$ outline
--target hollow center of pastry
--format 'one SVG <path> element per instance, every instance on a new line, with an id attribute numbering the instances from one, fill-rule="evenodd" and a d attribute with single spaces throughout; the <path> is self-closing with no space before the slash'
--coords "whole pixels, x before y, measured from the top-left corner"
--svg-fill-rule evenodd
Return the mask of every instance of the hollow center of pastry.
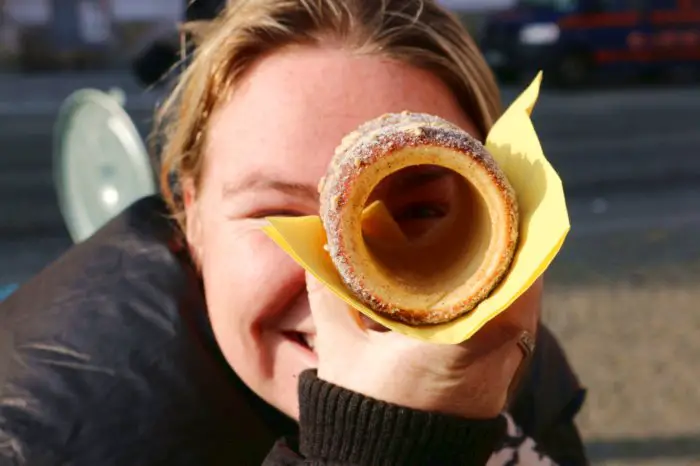
<path id="1" fill-rule="evenodd" d="M 402 169 L 384 178 L 370 194 L 362 219 L 362 237 L 377 266 L 387 275 L 418 291 L 433 287 L 440 282 L 463 281 L 465 276 L 475 271 L 483 261 L 483 255 L 491 239 L 491 223 L 488 210 L 482 199 L 471 184 L 461 175 L 445 167 L 434 165 L 417 165 Z"/>

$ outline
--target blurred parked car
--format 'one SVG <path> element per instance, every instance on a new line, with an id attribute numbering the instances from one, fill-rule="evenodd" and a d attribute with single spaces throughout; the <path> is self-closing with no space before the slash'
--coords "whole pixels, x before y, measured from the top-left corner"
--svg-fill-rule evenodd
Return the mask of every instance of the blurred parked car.
<path id="1" fill-rule="evenodd" d="M 122 66 L 133 58 L 136 52 L 140 50 L 144 39 L 163 28 L 164 23 L 172 30 L 184 15 L 186 3 L 169 0 L 0 0 L 0 54 L 7 64 L 18 67 L 26 72 L 55 70 L 98 69 Z M 206 1 L 197 0 L 196 4 L 206 4 Z"/>
<path id="2" fill-rule="evenodd" d="M 4 300 L 5 299 L 12 293 L 17 289 L 17 286 L 13 284 L 3 285 L 0 284 L 0 301 Z"/>
<path id="3" fill-rule="evenodd" d="M 514 7 L 492 15 L 486 20 L 480 44 L 489 63 L 501 77 L 515 77 L 534 74 L 539 69 L 549 70 L 558 83 L 565 86 L 578 86 L 590 83 L 594 77 L 614 73 L 622 73 L 633 76 L 685 73 L 696 77 L 700 70 L 700 2 L 691 0 L 519 0 Z"/>

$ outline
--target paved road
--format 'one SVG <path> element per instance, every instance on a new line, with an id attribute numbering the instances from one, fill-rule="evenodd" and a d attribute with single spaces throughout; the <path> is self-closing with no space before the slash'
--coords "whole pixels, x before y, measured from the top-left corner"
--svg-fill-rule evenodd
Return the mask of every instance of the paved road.
<path id="1" fill-rule="evenodd" d="M 548 274 L 548 288 L 545 317 L 566 346 L 574 364 L 591 392 L 580 422 L 595 463 L 610 465 L 686 465 L 700 457 L 700 390 L 696 383 L 700 356 L 700 293 L 694 289 L 700 278 L 700 133 L 696 124 L 700 109 L 700 91 L 694 89 L 609 91 L 573 96 L 546 92 L 536 109 L 535 122 L 547 154 L 567 185 L 573 229 L 565 247 Z M 56 208 L 49 163 L 51 125 L 60 99 L 76 85 L 69 79 L 54 80 L 53 90 L 34 95 L 33 89 L 46 89 L 41 80 L 26 83 L 10 92 L 0 76 L 0 283 L 24 280 L 70 245 Z M 154 97 L 141 94 L 135 85 L 121 78 L 113 80 L 128 91 L 130 112 L 145 133 Z M 103 88 L 111 87 L 112 79 L 99 76 L 79 82 Z"/>
<path id="2" fill-rule="evenodd" d="M 573 229 L 563 250 L 548 273 L 548 290 L 545 302 L 545 319 L 563 342 L 573 363 L 590 392 L 585 409 L 579 419 L 593 459 L 599 464 L 619 465 L 689 465 L 692 460 L 700 460 L 700 388 L 697 382 L 700 353 L 700 291 L 696 288 L 700 278 L 700 187 L 693 189 L 657 189 L 644 193 L 616 193 L 603 198 L 573 199 L 570 204 Z"/>
<path id="3" fill-rule="evenodd" d="M 700 88 L 696 89 L 608 91 L 575 95 L 543 93 L 533 116 L 546 153 L 561 175 L 569 194 L 579 196 L 598 192 L 639 190 L 648 184 L 700 184 L 700 133 L 697 129 L 697 117 L 700 113 Z M 0 147 L 5 148 L 0 155 L 0 185 L 13 195 L 0 194 L 0 236 L 30 231 L 53 232 L 60 223 L 53 198 L 50 169 L 51 130 L 60 101 L 76 87 L 97 87 L 105 90 L 116 85 L 126 90 L 128 108 L 143 134 L 147 133 L 151 118 L 151 109 L 158 97 L 157 93 L 145 93 L 126 75 L 111 75 L 98 74 L 77 79 L 70 75 L 49 79 L 41 76 L 22 81 L 10 76 L 0 76 Z M 504 101 L 510 101 L 516 95 L 512 89 L 504 93 Z"/>

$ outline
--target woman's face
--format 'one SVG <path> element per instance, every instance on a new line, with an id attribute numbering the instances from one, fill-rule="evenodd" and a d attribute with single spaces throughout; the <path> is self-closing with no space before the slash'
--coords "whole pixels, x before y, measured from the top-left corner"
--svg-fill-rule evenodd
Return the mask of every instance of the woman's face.
<path id="1" fill-rule="evenodd" d="M 266 401 L 293 418 L 298 418 L 297 379 L 300 372 L 316 365 L 313 345 L 315 330 L 306 294 L 304 271 L 260 230 L 266 216 L 319 214 L 317 185 L 342 137 L 365 121 L 386 113 L 406 110 L 439 115 L 476 135 L 473 123 L 464 113 L 447 87 L 431 73 L 375 56 L 359 56 L 345 50 L 293 46 L 261 59 L 246 76 L 230 101 L 214 115 L 207 143 L 204 173 L 199 193 L 189 183 L 184 183 L 188 220 L 187 236 L 193 251 L 200 263 L 211 322 L 218 342 L 231 366 L 247 385 Z M 429 191 L 431 178 L 420 187 Z"/>

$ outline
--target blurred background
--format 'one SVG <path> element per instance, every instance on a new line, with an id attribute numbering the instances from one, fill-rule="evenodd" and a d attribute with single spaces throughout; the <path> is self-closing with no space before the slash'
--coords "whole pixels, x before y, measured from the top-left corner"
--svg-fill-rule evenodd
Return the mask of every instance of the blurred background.
<path id="1" fill-rule="evenodd" d="M 565 183 L 573 228 L 563 250 L 548 273 L 545 319 L 560 338 L 590 395 L 579 420 L 594 465 L 688 465 L 700 460 L 700 305 L 700 79 L 700 0 L 443 0 L 468 26 L 503 85 L 503 99 L 506 106 L 539 69 L 545 69 L 545 87 L 533 117 L 545 151 Z M 27 279 L 72 244 L 58 208 L 52 175 L 52 133 L 61 101 L 78 88 L 121 89 L 126 109 L 144 138 L 151 124 L 153 109 L 163 92 L 160 87 L 142 85 L 167 68 L 178 48 L 175 24 L 185 18 L 184 0 L 0 0 L 0 294 Z M 192 10 L 189 15 L 193 19 L 203 13 Z"/>

